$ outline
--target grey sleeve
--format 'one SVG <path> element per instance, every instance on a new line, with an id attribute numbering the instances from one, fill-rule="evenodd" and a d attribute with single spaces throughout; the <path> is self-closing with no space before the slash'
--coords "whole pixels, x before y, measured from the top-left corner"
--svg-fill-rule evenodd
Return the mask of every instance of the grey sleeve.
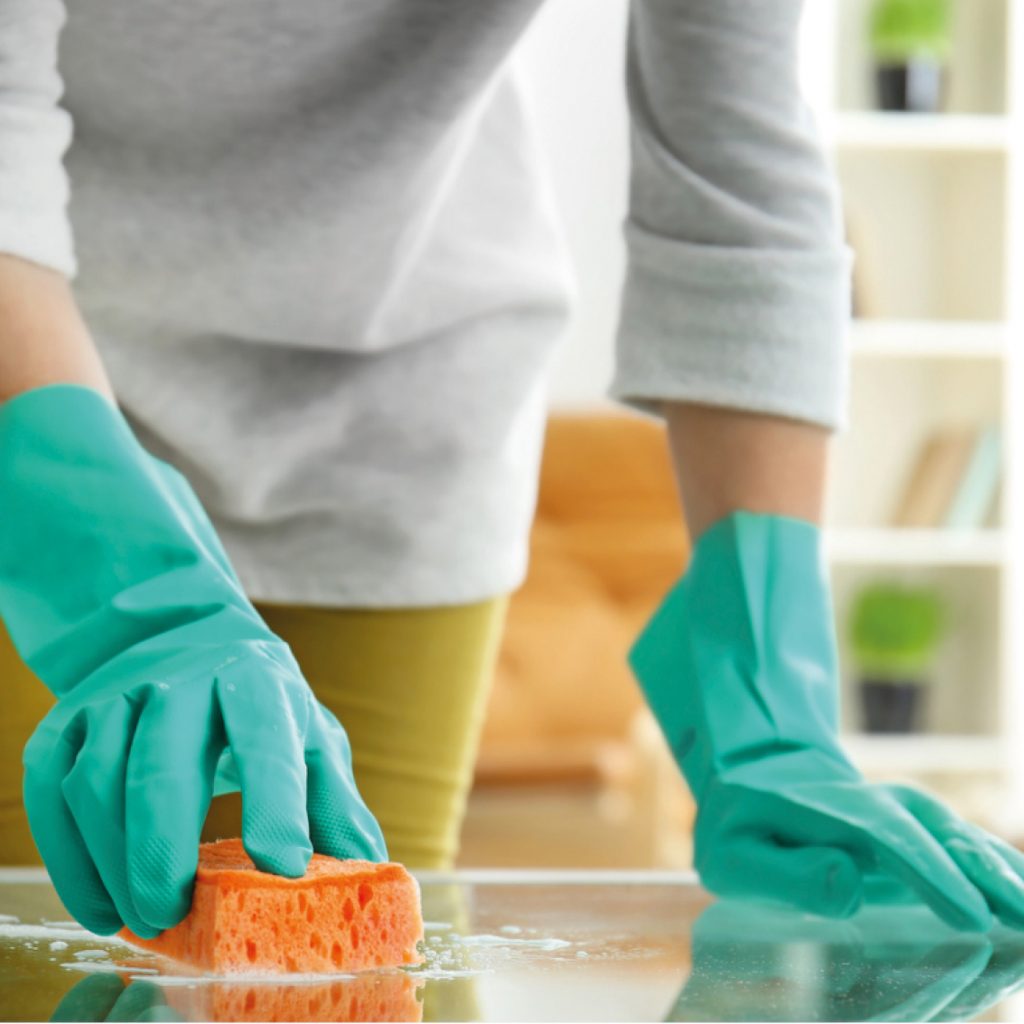
<path id="1" fill-rule="evenodd" d="M 835 427 L 842 421 L 846 378 L 845 334 L 849 310 L 850 257 L 843 236 L 836 185 L 824 159 L 798 84 L 798 37 L 802 0 L 631 0 L 626 85 L 631 117 L 631 173 L 629 214 L 625 228 L 628 264 L 622 300 L 614 397 L 650 409 L 660 400 L 686 400 L 781 415 Z"/>
<path id="2" fill-rule="evenodd" d="M 62 160 L 71 139 L 71 118 L 58 104 L 63 89 L 57 66 L 58 40 L 65 16 L 62 0 L 0 0 L 0 251 L 73 275 L 76 271 L 67 207 L 69 188 Z"/>

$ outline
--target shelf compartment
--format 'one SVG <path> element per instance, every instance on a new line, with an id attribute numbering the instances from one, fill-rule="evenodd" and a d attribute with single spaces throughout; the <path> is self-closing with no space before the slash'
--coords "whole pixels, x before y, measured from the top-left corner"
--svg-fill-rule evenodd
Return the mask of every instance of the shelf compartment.
<path id="1" fill-rule="evenodd" d="M 925 443 L 938 431 L 962 428 L 979 429 L 988 424 L 1002 422 L 1006 362 L 992 358 L 922 359 L 909 356 L 880 359 L 856 359 L 852 361 L 848 411 L 849 425 L 835 440 L 833 471 L 830 476 L 826 520 L 838 532 L 839 553 L 852 560 L 856 553 L 863 562 L 873 548 L 898 555 L 905 545 L 904 561 L 911 561 L 917 552 L 933 551 L 942 558 L 938 543 L 896 532 L 896 539 L 888 539 L 893 517 Z M 967 553 L 988 560 L 996 542 L 987 538 L 980 541 L 963 540 L 963 548 L 949 547 L 946 561 Z M 934 540 L 955 544 L 954 531 L 937 531 Z M 1002 519 L 997 516 L 990 525 L 998 526 Z"/>
<path id="2" fill-rule="evenodd" d="M 1007 81 L 1009 26 L 1009 0 L 966 0 L 953 4 L 952 50 L 948 64 L 946 109 L 953 114 L 1001 114 L 1007 111 Z M 871 110 L 876 106 L 873 75 L 874 65 L 868 40 L 868 21 L 872 0 L 832 0 L 838 4 L 835 45 L 837 81 L 836 99 L 839 109 L 855 111 Z"/>
<path id="3" fill-rule="evenodd" d="M 836 165 L 842 187 L 850 244 L 858 255 L 854 271 L 854 312 L 861 319 L 1003 323 L 1006 318 L 1005 286 L 1007 158 L 1001 153 L 928 153 L 907 150 L 883 152 L 840 151 Z"/>
<path id="4" fill-rule="evenodd" d="M 862 732 L 862 713 L 858 686 L 859 674 L 849 643 L 849 620 L 855 598 L 864 586 L 878 582 L 903 583 L 931 588 L 941 597 L 946 621 L 945 633 L 939 648 L 925 699 L 921 737 L 958 736 L 986 739 L 999 735 L 1002 728 L 1003 690 L 1001 685 L 1002 643 L 1005 625 L 1002 611 L 1003 571 L 988 565 L 946 565 L 834 564 L 831 569 L 840 667 L 843 727 L 846 733 Z"/>

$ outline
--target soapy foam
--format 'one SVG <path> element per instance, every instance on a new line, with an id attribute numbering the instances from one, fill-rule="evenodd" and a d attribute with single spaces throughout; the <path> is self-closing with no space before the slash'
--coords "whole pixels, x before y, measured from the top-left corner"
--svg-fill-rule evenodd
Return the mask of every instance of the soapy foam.
<path id="1" fill-rule="evenodd" d="M 42 940 L 48 941 L 59 940 L 70 942 L 97 942 L 107 945 L 123 946 L 128 945 L 115 936 L 99 936 L 78 926 L 73 928 L 52 926 L 45 924 L 32 925 L 17 923 L 0 923 L 0 938 L 18 939 L 27 943 Z"/>
<path id="2" fill-rule="evenodd" d="M 109 953 L 105 950 L 93 949 L 77 950 L 72 955 L 79 960 L 100 960 L 109 958 Z"/>
<path id="3" fill-rule="evenodd" d="M 457 942 L 466 946 L 493 946 L 534 949 L 542 951 L 552 951 L 569 947 L 573 944 L 567 940 L 556 938 L 511 938 L 504 935 L 481 934 L 460 937 Z"/>
<path id="4" fill-rule="evenodd" d="M 83 973 L 123 973 L 133 980 L 145 980 L 159 985 L 192 987 L 230 983 L 292 985 L 314 985 L 326 982 L 352 980 L 358 976 L 351 973 L 321 973 L 299 974 L 241 973 L 228 975 L 190 974 L 177 965 L 165 961 L 161 968 L 119 963 L 114 955 L 130 949 L 134 956 L 152 957 L 116 936 L 98 936 L 72 921 L 44 921 L 38 924 L 23 924 L 14 915 L 0 915 L 0 938 L 19 940 L 32 949 L 40 942 L 47 942 L 52 952 L 65 952 L 71 945 L 90 944 L 91 948 L 72 950 L 72 959 L 58 964 L 63 968 Z M 440 981 L 493 973 L 495 956 L 505 952 L 552 952 L 571 948 L 573 943 L 562 938 L 524 935 L 524 929 L 512 924 L 500 926 L 497 933 L 457 934 L 449 922 L 425 922 L 425 931 L 433 932 L 422 946 L 427 957 L 421 966 L 401 969 L 426 980 Z M 474 951 L 484 959 L 479 965 L 467 966 L 465 956 Z M 591 955 L 579 950 L 575 957 L 582 959 Z"/>

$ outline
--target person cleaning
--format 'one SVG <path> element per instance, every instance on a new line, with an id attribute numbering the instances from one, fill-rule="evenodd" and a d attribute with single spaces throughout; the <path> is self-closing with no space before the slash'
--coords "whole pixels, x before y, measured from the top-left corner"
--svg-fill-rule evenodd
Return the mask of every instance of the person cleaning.
<path id="1" fill-rule="evenodd" d="M 24 863 L 35 844 L 67 909 L 90 930 L 154 936 L 187 913 L 201 832 L 239 835 L 260 869 L 299 876 L 313 851 L 439 867 L 452 862 L 506 599 L 523 576 L 544 420 L 545 371 L 570 309 L 571 283 L 511 52 L 542 0 L 304 1 L 0 0 L 0 612 L 11 642 L 1 651 L 5 710 L 0 747 L 0 858 Z M 627 65 L 633 161 L 615 396 L 665 417 L 694 550 L 691 566 L 636 645 L 633 666 L 697 799 L 696 858 L 704 883 L 720 894 L 783 901 L 822 915 L 848 915 L 865 899 L 923 901 L 960 928 L 1024 924 L 1024 859 L 919 791 L 866 784 L 838 746 L 835 644 L 819 527 L 829 435 L 842 417 L 849 266 L 835 190 L 796 82 L 799 0 L 632 0 Z"/>

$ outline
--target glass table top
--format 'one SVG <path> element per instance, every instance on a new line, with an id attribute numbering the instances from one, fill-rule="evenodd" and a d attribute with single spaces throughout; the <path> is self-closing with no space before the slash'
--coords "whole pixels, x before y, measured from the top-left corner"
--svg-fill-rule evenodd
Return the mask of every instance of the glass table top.
<path id="1" fill-rule="evenodd" d="M 659 873 L 477 872 L 421 876 L 426 924 L 425 962 L 417 968 L 343 976 L 214 979 L 200 977 L 115 941 L 90 935 L 71 922 L 42 873 L 0 870 L 0 1018 L 7 1020 L 520 1020 L 760 1020 L 1024 1020 L 1024 1005 L 1014 993 L 1024 985 L 1024 934 L 1002 929 L 982 937 L 949 930 L 923 908 L 871 908 L 844 922 L 830 922 L 763 906 L 711 901 L 688 875 Z"/>

